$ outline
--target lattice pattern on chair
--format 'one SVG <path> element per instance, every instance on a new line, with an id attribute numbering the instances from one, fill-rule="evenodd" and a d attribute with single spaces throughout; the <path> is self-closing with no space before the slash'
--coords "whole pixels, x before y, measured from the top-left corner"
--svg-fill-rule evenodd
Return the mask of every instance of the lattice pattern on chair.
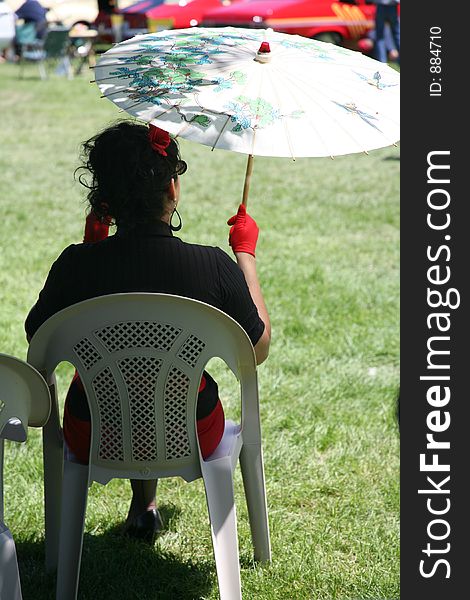
<path id="1" fill-rule="evenodd" d="M 151 348 L 159 350 L 168 351 L 181 330 L 168 324 L 143 321 L 134 321 L 132 322 L 123 322 L 97 330 L 95 333 L 110 353 L 125 349 L 134 348 Z"/>
<path id="2" fill-rule="evenodd" d="M 5 406 L 5 402 L 0 398 L 0 413 L 2 412 Z"/>
<path id="3" fill-rule="evenodd" d="M 132 447 L 132 458 L 137 461 L 157 460 L 157 454 L 155 416 L 155 389 L 162 362 L 158 359 L 150 357 L 129 357 L 117 362 L 128 390 L 131 415 Z"/>
<path id="4" fill-rule="evenodd" d="M 86 370 L 90 369 L 102 358 L 100 354 L 96 348 L 91 341 L 87 338 L 83 338 L 73 348 L 76 354 Z"/>
<path id="5" fill-rule="evenodd" d="M 97 400 L 99 410 L 100 422 L 100 438 L 99 457 L 104 460 L 124 460 L 122 432 L 122 418 L 119 392 L 113 375 L 108 366 L 95 376 L 92 382 L 93 387 Z"/>
<path id="6" fill-rule="evenodd" d="M 191 452 L 187 430 L 187 396 L 190 382 L 188 377 L 176 367 L 172 367 L 168 375 L 165 390 L 164 406 L 166 458 L 168 460 L 181 458 L 190 456 Z"/>
<path id="7" fill-rule="evenodd" d="M 205 343 L 195 336 L 191 334 L 177 354 L 178 357 L 191 367 L 195 366 L 200 355 L 205 346 Z"/>

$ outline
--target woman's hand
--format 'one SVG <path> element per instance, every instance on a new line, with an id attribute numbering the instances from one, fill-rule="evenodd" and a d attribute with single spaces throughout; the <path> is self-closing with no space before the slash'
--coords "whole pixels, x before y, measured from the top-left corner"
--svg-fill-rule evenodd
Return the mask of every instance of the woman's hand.
<path id="1" fill-rule="evenodd" d="M 255 257 L 255 251 L 259 233 L 259 229 L 254 219 L 248 214 L 247 214 L 245 205 L 240 204 L 237 214 L 231 217 L 227 222 L 227 224 L 232 226 L 229 233 L 229 243 L 234 253 L 247 253 Z"/>

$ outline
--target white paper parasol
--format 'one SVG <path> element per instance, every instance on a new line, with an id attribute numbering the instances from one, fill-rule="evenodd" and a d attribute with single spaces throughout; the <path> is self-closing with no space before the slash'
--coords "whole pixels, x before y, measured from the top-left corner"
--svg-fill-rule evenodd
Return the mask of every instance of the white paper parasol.
<path id="1" fill-rule="evenodd" d="M 95 80 L 104 96 L 128 113 L 144 121 L 153 123 L 175 135 L 212 147 L 260 156 L 303 157 L 333 156 L 366 151 L 394 144 L 399 140 L 399 73 L 390 67 L 361 54 L 338 46 L 293 35 L 270 32 L 266 41 L 266 30 L 228 28 L 195 28 L 165 31 L 136 37 L 116 45 L 101 57 L 95 68 Z M 251 171 L 251 160 L 246 171 Z"/>

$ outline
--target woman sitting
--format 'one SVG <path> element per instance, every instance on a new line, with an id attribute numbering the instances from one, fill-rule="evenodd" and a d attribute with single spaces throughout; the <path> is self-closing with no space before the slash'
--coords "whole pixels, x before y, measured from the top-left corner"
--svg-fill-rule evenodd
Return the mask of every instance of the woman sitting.
<path id="1" fill-rule="evenodd" d="M 176 141 L 160 128 L 123 121 L 111 126 L 84 143 L 84 161 L 79 181 L 88 188 L 88 199 L 91 210 L 87 218 L 84 243 L 68 246 L 53 264 L 39 297 L 26 319 L 25 327 L 28 339 L 51 316 L 65 307 L 93 297 L 122 292 L 159 292 L 193 298 L 217 307 L 235 319 L 246 331 L 254 347 L 258 364 L 267 359 L 270 342 L 270 322 L 257 277 L 255 255 L 258 227 L 241 204 L 237 214 L 229 219 L 230 230 L 229 241 L 236 258 L 236 263 L 219 248 L 186 243 L 172 234 L 182 228 L 177 208 L 180 197 L 180 177 L 188 167 L 181 159 Z M 65 401 L 63 425 L 66 459 L 88 464 L 91 424 L 87 398 L 79 377 L 75 374 Z M 205 371 L 200 384 L 197 408 L 197 432 L 202 455 L 206 458 L 214 451 L 223 435 L 225 420 L 216 382 Z M 156 481 L 131 480 L 133 496 L 126 523 L 127 535 L 146 539 L 152 543 L 163 524 L 155 504 Z M 118 226 L 115 235 L 107 237 L 110 222 Z M 92 176 L 87 183 L 84 174 Z"/>

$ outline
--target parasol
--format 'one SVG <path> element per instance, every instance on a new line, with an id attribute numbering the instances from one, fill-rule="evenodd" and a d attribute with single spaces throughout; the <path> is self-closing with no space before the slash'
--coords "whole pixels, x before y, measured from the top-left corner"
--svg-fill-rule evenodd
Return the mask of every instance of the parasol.
<path id="1" fill-rule="evenodd" d="M 394 144 L 399 140 L 399 73 L 387 65 L 356 52 L 336 45 L 273 31 L 232 28 L 194 28 L 140 35 L 118 44 L 102 55 L 95 69 L 95 80 L 103 95 L 125 111 L 141 120 L 155 124 L 174 135 L 218 149 L 222 149 L 249 154 L 243 200 L 246 202 L 254 156 L 307 157 L 333 156 L 367 151 Z"/>

